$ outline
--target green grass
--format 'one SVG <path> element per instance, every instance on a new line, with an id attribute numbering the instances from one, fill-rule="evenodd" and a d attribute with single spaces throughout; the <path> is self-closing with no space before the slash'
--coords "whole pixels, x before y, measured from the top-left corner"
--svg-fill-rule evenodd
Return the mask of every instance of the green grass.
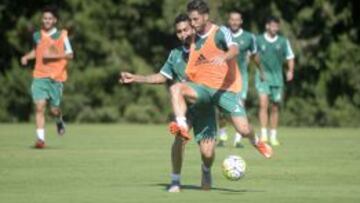
<path id="1" fill-rule="evenodd" d="M 205 192 L 198 189 L 200 178 L 200 159 L 196 143 L 192 142 L 187 146 L 182 181 L 185 186 L 182 193 L 170 194 L 165 191 L 165 186 L 169 182 L 170 166 L 170 147 L 173 139 L 167 132 L 165 126 L 119 125 L 68 125 L 67 136 L 57 138 L 53 125 L 48 125 L 47 134 L 48 149 L 36 150 L 32 148 L 34 140 L 34 126 L 29 124 L 19 124 L 9 125 L 1 124 L 0 129 L 0 203 L 47 203 L 74 202 L 78 203 L 121 202 L 154 202 L 158 203 L 195 202 L 282 202 L 286 203 L 321 202 L 360 202 L 360 134 L 358 129 L 309 129 L 283 128 L 279 130 L 283 145 L 275 149 L 275 158 L 266 161 L 248 144 L 242 149 L 234 149 L 230 146 L 217 149 L 217 159 L 213 168 L 214 182 L 214 190 Z M 248 168 L 245 178 L 237 182 L 229 182 L 221 175 L 221 160 L 229 154 L 239 154 L 246 160 Z"/>

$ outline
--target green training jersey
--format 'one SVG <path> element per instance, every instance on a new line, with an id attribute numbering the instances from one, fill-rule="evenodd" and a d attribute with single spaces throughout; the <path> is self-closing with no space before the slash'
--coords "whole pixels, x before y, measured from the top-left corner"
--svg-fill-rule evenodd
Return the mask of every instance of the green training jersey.
<path id="1" fill-rule="evenodd" d="M 185 70 L 187 63 L 189 52 L 184 46 L 180 46 L 171 50 L 167 60 L 160 70 L 160 74 L 171 80 L 178 82 L 181 82 L 186 81 L 186 77 Z"/>
<path id="2" fill-rule="evenodd" d="M 265 32 L 265 34 L 258 36 L 256 40 L 258 53 L 260 57 L 260 62 L 264 71 L 265 75 L 265 81 L 271 86 L 283 86 L 284 82 L 283 75 L 283 64 L 285 60 L 289 60 L 294 58 L 294 54 L 288 39 L 282 36 L 278 35 L 271 39 Z M 257 75 L 258 78 L 258 72 Z"/>
<path id="3" fill-rule="evenodd" d="M 233 41 L 237 43 L 239 47 L 239 53 L 237 57 L 237 62 L 240 69 L 241 74 L 244 81 L 242 82 L 247 82 L 248 74 L 247 65 L 248 67 L 248 55 L 251 54 L 255 54 L 257 50 L 256 44 L 255 37 L 253 34 L 242 29 L 241 28 L 238 32 L 234 33 L 232 33 Z"/>
<path id="4" fill-rule="evenodd" d="M 224 26 L 220 26 L 215 35 L 215 43 L 217 47 L 218 48 L 222 50 L 227 51 L 229 46 L 236 44 L 233 40 L 230 30 L 228 28 Z M 212 26 L 208 32 L 202 35 L 197 34 L 195 40 L 196 50 L 199 50 L 203 45 L 213 29 L 215 29 L 215 25 L 212 25 Z"/>

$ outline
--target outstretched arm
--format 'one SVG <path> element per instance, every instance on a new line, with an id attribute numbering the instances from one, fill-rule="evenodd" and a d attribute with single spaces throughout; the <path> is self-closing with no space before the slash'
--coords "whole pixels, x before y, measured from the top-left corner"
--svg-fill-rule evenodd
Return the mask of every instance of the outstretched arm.
<path id="1" fill-rule="evenodd" d="M 148 75 L 139 75 L 133 74 L 126 72 L 122 72 L 120 73 L 119 82 L 122 84 L 140 83 L 151 84 L 162 84 L 166 82 L 167 78 L 161 74 L 160 73 Z"/>
<path id="2" fill-rule="evenodd" d="M 35 59 L 35 49 L 32 49 L 31 51 L 24 55 L 21 59 L 21 64 L 25 66 L 26 65 L 27 65 L 29 60 L 31 60 Z"/>

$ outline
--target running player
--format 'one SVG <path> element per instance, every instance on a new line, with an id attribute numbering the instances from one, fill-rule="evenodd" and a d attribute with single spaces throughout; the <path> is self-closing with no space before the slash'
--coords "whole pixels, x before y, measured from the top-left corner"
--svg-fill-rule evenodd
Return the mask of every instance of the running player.
<path id="1" fill-rule="evenodd" d="M 122 72 L 120 78 L 120 82 L 124 84 L 137 83 L 158 84 L 162 84 L 169 80 L 175 82 L 181 82 L 186 81 L 185 69 L 188 57 L 190 41 L 193 30 L 190 24 L 188 16 L 184 14 L 180 14 L 175 20 L 175 26 L 177 38 L 182 42 L 182 45 L 172 50 L 171 51 L 168 58 L 159 73 L 145 76 L 132 74 L 127 72 Z M 209 171 L 214 161 L 215 149 L 216 124 L 215 111 L 213 105 L 207 104 L 209 105 L 198 106 L 194 105 L 190 107 L 187 115 L 193 128 L 195 139 L 199 145 L 204 170 Z M 185 141 L 181 136 L 176 136 L 172 148 L 172 166 L 171 183 L 168 192 L 180 192 L 180 177 L 184 151 Z M 201 185 L 203 189 L 209 189 L 211 185 L 211 173 L 203 174 Z"/>
<path id="2" fill-rule="evenodd" d="M 254 147 L 256 147 L 261 154 L 268 158 L 272 157 L 272 151 L 271 147 L 264 143 L 258 141 L 247 119 L 245 110 L 241 100 L 238 96 L 242 86 L 241 77 L 235 58 L 238 53 L 238 47 L 236 43 L 232 41 L 231 32 L 225 27 L 218 27 L 209 20 L 209 9 L 207 4 L 201 0 L 193 0 L 187 4 L 187 9 L 191 22 L 192 27 L 196 30 L 196 35 L 193 37 L 190 49 L 189 60 L 186 69 L 186 75 L 191 82 L 181 83 L 177 83 L 172 86 L 171 93 L 172 106 L 176 117 L 176 122 L 170 123 L 170 128 L 178 133 L 185 138 L 190 137 L 188 133 L 189 129 L 186 118 L 187 102 L 194 103 L 199 105 L 212 104 L 218 106 L 225 114 L 229 115 L 236 131 L 249 138 Z"/>
<path id="3" fill-rule="evenodd" d="M 288 39 L 278 34 L 280 23 L 279 19 L 275 17 L 269 17 L 266 22 L 266 32 L 263 34 L 257 37 L 258 60 L 264 71 L 265 80 L 261 81 L 259 77 L 259 73 L 256 74 L 256 86 L 259 97 L 259 118 L 261 126 L 261 132 L 260 139 L 265 142 L 268 142 L 268 116 L 269 101 L 271 102 L 270 107 L 270 145 L 276 146 L 280 144 L 277 138 L 277 129 L 279 117 L 279 109 L 281 102 L 283 99 L 284 86 L 283 77 L 283 64 L 286 60 L 288 68 L 286 75 L 286 80 L 289 82 L 293 80 L 294 74 L 294 54 Z"/>
<path id="4" fill-rule="evenodd" d="M 35 67 L 33 73 L 33 79 L 31 87 L 32 98 L 35 104 L 36 130 L 37 139 L 35 145 L 36 148 L 45 148 L 45 110 L 48 102 L 50 104 L 51 113 L 56 119 L 57 133 L 62 136 L 65 132 L 65 125 L 62 116 L 60 106 L 63 88 L 63 82 L 65 82 L 67 78 L 67 72 L 66 68 L 68 60 L 73 58 L 73 53 L 67 34 L 67 30 L 59 30 L 56 28 L 56 24 L 59 18 L 58 16 L 57 9 L 53 7 L 45 7 L 42 12 L 42 27 L 40 31 L 34 33 L 33 38 L 35 46 L 32 50 L 21 58 L 21 65 L 27 65 L 29 60 L 35 59 Z"/>
<path id="5" fill-rule="evenodd" d="M 229 14 L 228 23 L 229 28 L 232 34 L 233 40 L 234 42 L 238 43 L 239 53 L 237 56 L 237 64 L 240 69 L 242 80 L 242 88 L 240 96 L 243 101 L 245 106 L 247 97 L 248 87 L 248 67 L 249 59 L 253 58 L 253 57 L 256 52 L 256 47 L 255 36 L 251 33 L 243 29 L 242 28 L 243 19 L 240 11 L 236 10 L 232 10 Z M 222 147 L 227 140 L 228 138 L 226 131 L 226 119 L 221 115 L 219 123 L 220 128 L 219 131 L 219 141 L 218 145 Z M 234 141 L 234 147 L 242 147 L 241 140 L 242 137 L 240 133 L 236 133 Z"/>

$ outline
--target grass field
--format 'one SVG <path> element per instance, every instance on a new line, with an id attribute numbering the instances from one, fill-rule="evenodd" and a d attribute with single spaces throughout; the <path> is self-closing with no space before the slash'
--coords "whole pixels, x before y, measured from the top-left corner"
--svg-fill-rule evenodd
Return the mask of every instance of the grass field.
<path id="1" fill-rule="evenodd" d="M 9 125 L 1 124 L 0 129 L 0 203 L 55 203 L 74 202 L 78 203 L 137 202 L 154 202 L 158 203 L 195 202 L 284 202 L 288 203 L 301 202 L 334 202 L 339 203 L 360 202 L 360 133 L 358 129 L 301 129 L 283 128 L 279 130 L 283 145 L 275 149 L 275 158 L 265 161 L 247 142 L 244 149 L 234 149 L 230 146 L 217 149 L 217 159 L 213 169 L 214 181 L 214 189 L 209 192 L 199 191 L 200 175 L 200 159 L 196 143 L 191 142 L 187 147 L 182 179 L 184 185 L 183 192 L 178 194 L 169 194 L 164 190 L 169 181 L 170 167 L 170 146 L 173 138 L 167 134 L 165 126 L 121 125 L 68 125 L 67 136 L 57 138 L 53 125 L 48 125 L 47 142 L 48 148 L 41 150 L 33 149 L 34 135 L 33 125 L 27 124 L 19 124 Z M 221 175 L 221 160 L 229 154 L 239 154 L 246 160 L 248 168 L 245 178 L 237 182 L 229 182 Z"/>

